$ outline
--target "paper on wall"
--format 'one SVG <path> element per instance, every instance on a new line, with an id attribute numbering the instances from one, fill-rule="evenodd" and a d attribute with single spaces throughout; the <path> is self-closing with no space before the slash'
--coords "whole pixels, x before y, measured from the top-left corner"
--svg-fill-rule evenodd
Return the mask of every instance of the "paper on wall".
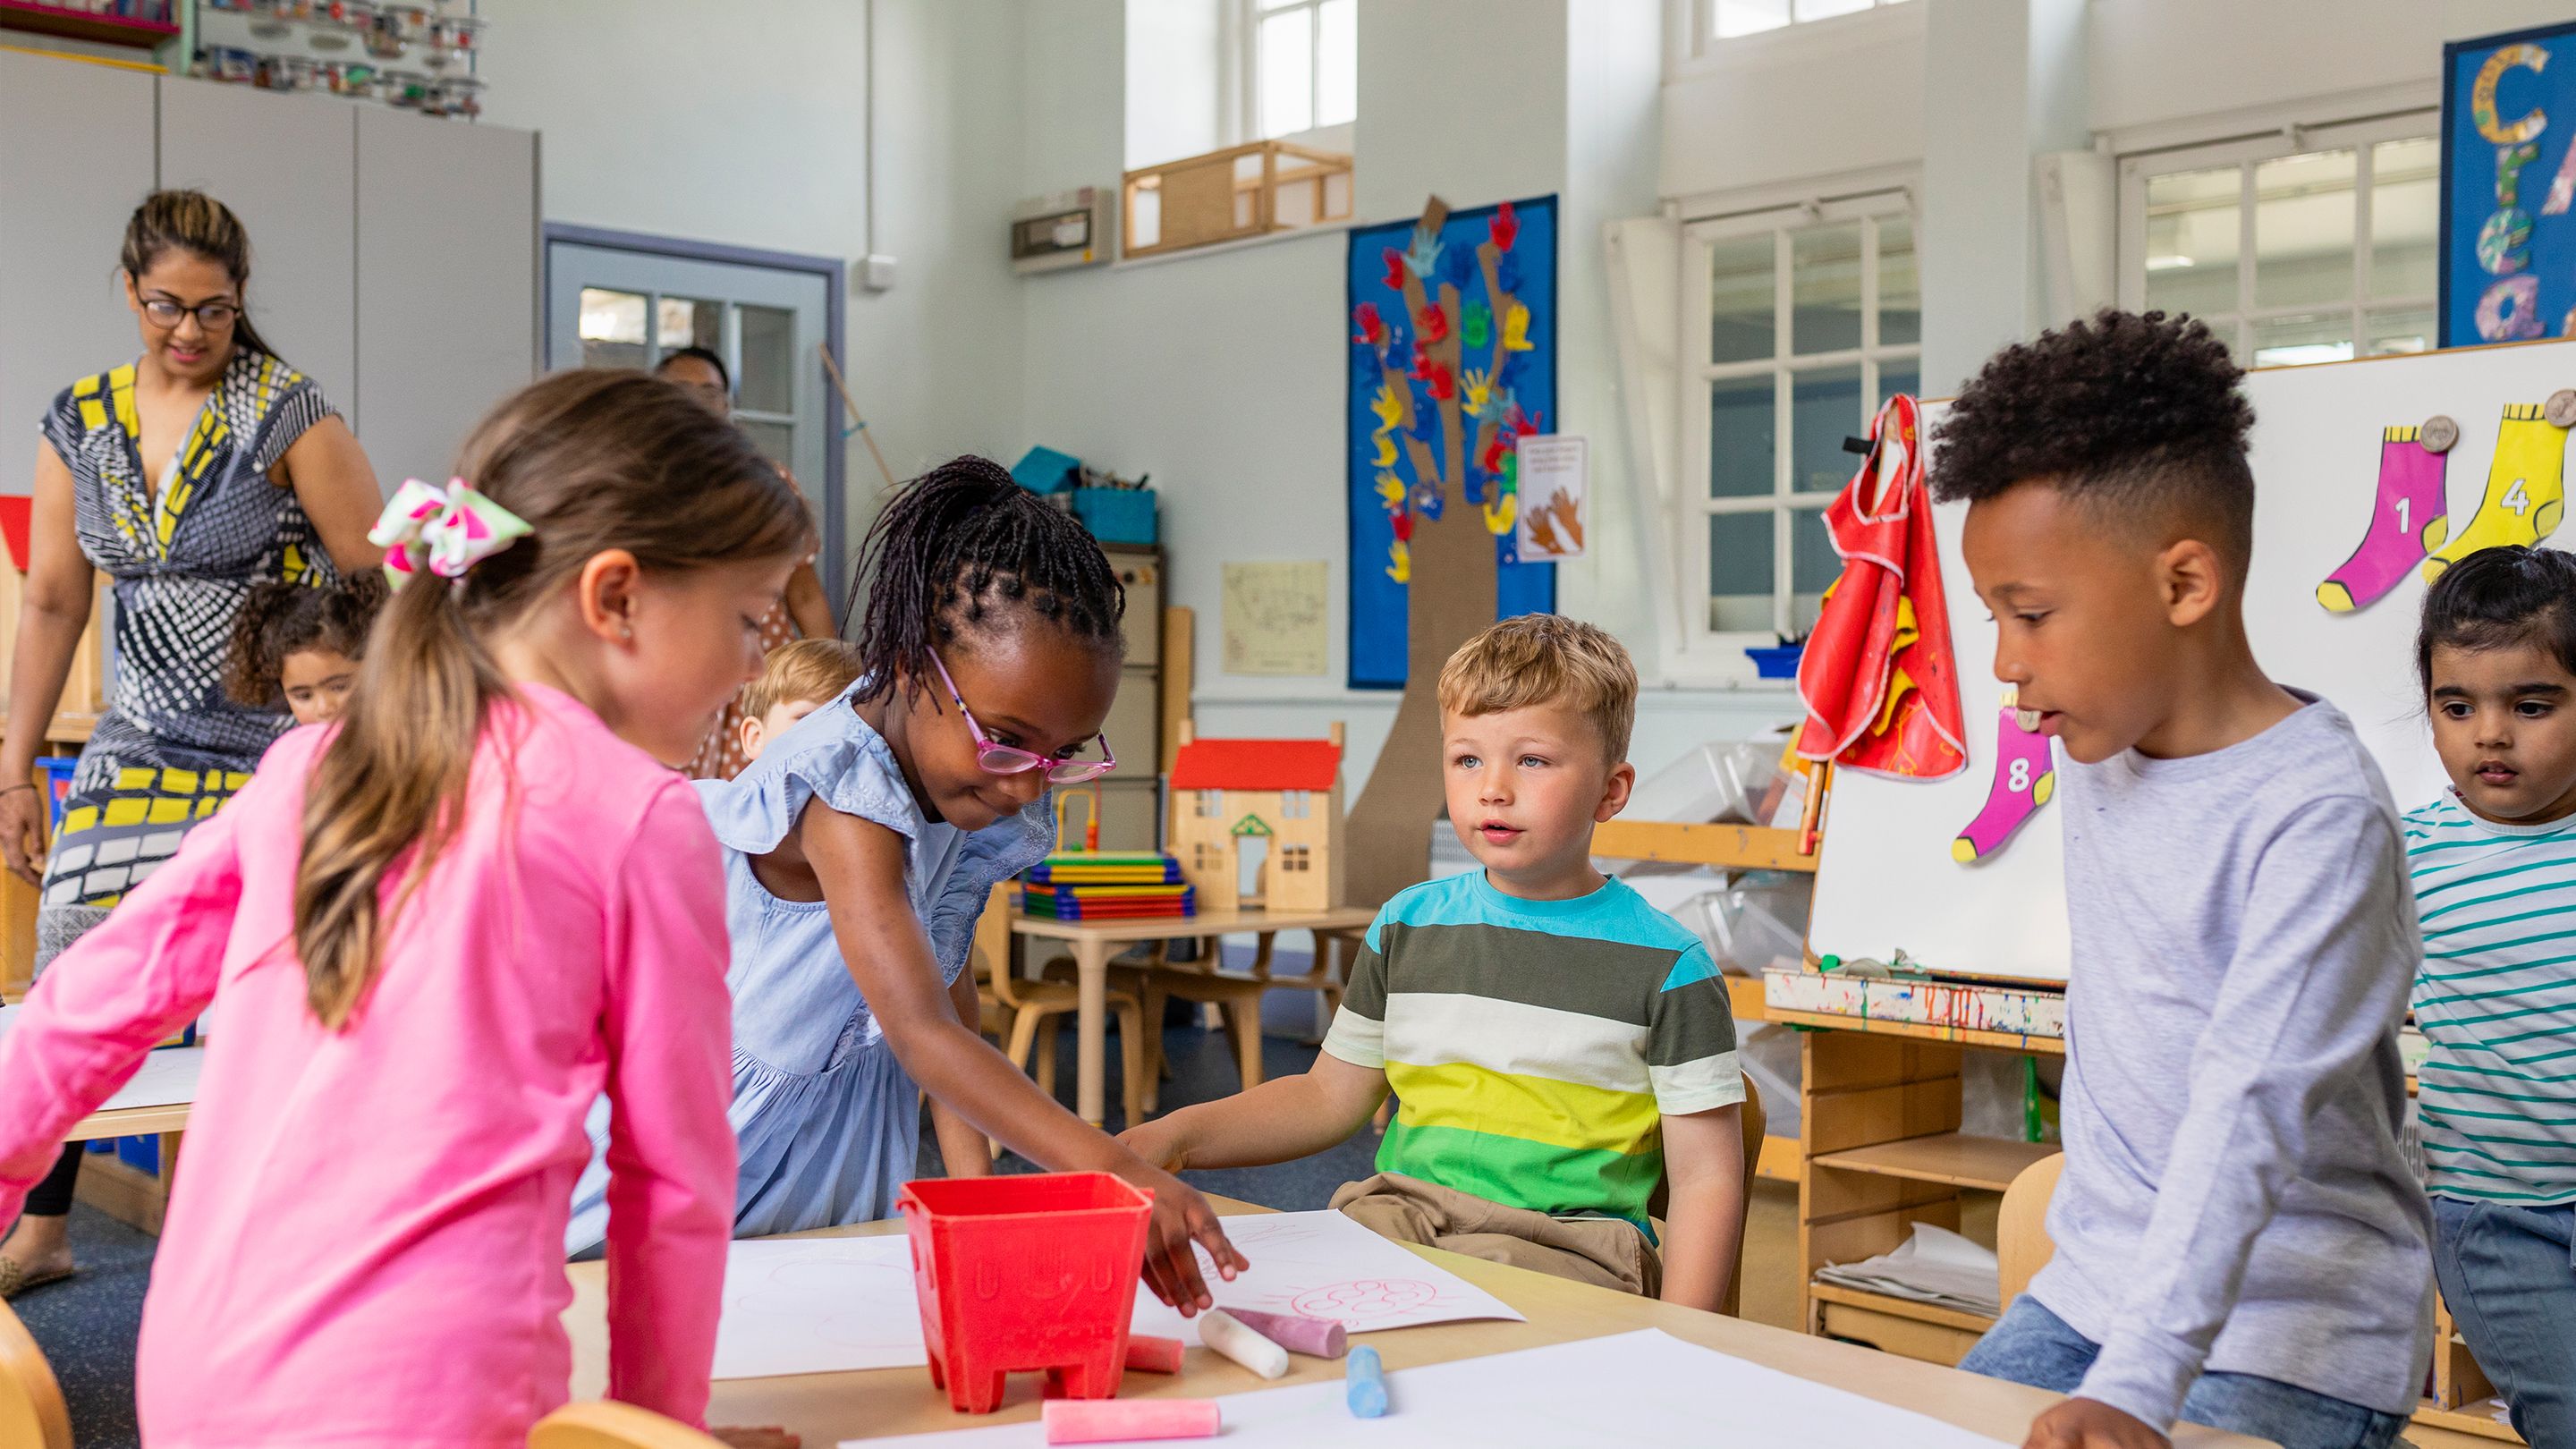
<path id="1" fill-rule="evenodd" d="M 1229 562 L 1223 566 L 1222 627 L 1222 670 L 1230 675 L 1321 676 L 1327 673 L 1327 564 L 1320 562 Z"/>
<path id="2" fill-rule="evenodd" d="M 730 1247 L 713 1377 L 731 1379 L 925 1365 L 927 1361 L 905 1235 L 855 1238 L 738 1241 Z M 1227 1234 L 1254 1266 L 1231 1282 L 1220 1280 L 1202 1252 L 1201 1265 L 1218 1305 L 1333 1318 L 1354 1332 L 1481 1319 L 1522 1320 L 1522 1315 L 1484 1291 L 1333 1211 L 1238 1216 L 1225 1219 Z M 1140 1285 L 1132 1322 L 1134 1331 L 1198 1343 L 1195 1323 L 1162 1304 Z"/>
<path id="3" fill-rule="evenodd" d="M 1793 1444 L 1805 1449 L 1992 1449 L 1999 1442 L 1936 1419 L 1684 1342 L 1655 1329 L 1388 1372 L 1389 1413 L 1381 1419 L 1358 1420 L 1348 1412 L 1341 1380 L 1226 1395 L 1219 1399 L 1228 1449 L 1261 1449 L 1265 1446 L 1457 1444 L 1486 1449 L 1560 1449 L 1569 1445 L 1691 1445 L 1714 1449 L 1764 1449 Z M 889 1449 L 910 1444 L 955 1449 L 1002 1449 L 1045 1444 L 1044 1424 L 1033 1422 L 844 1443 L 841 1449 Z"/>
<path id="4" fill-rule="evenodd" d="M 1517 443 L 1518 554 L 1525 563 L 1583 557 L 1591 518 L 1588 505 L 1588 471 L 1586 439 L 1573 435 L 1534 435 L 1521 438 Z"/>

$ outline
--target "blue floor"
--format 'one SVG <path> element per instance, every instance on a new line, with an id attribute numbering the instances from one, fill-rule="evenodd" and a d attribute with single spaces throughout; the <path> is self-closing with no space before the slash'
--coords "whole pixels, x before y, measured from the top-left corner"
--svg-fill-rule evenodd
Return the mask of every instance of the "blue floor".
<path id="1" fill-rule="evenodd" d="M 139 1449 L 133 1402 L 134 1349 L 155 1240 L 84 1206 L 75 1207 L 71 1233 L 81 1270 L 75 1278 L 29 1291 L 11 1304 L 34 1335 L 62 1383 L 80 1449 Z M 1323 1208 L 1336 1187 L 1371 1173 L 1377 1138 L 1367 1132 L 1316 1158 L 1265 1168 L 1185 1173 L 1185 1178 L 1203 1190 L 1287 1210 Z M 1168 1030 L 1164 1042 L 1173 1078 L 1162 1086 L 1161 1102 L 1166 1109 L 1232 1094 L 1238 1086 L 1232 1052 L 1223 1035 L 1189 1027 Z M 1264 1041 L 1264 1070 L 1273 1076 L 1301 1072 L 1314 1059 L 1316 1049 L 1274 1036 Z M 1059 1097 L 1072 1106 L 1075 1051 L 1069 1028 L 1059 1043 Z M 1113 1039 L 1106 1091 L 1114 1121 L 1122 1095 L 1118 1056 Z M 936 1149 L 924 1132 L 924 1171 L 936 1172 Z M 1033 1166 L 1012 1156 L 1003 1163 L 1004 1171 L 1032 1171 Z"/>

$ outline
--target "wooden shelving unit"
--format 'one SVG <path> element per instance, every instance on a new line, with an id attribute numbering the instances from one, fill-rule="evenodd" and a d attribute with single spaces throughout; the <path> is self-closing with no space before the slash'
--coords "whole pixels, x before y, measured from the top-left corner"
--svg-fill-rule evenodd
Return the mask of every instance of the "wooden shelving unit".
<path id="1" fill-rule="evenodd" d="M 178 24 L 99 14 L 33 0 L 0 0 L 0 30 L 16 30 L 148 50 L 156 48 L 181 34 Z"/>
<path id="2" fill-rule="evenodd" d="M 1946 1131 L 1827 1153 L 1811 1159 L 1815 1167 L 1836 1171 L 1865 1173 L 1999 1193 L 2023 1170 L 2060 1151 L 2056 1144 L 2030 1143 Z"/>

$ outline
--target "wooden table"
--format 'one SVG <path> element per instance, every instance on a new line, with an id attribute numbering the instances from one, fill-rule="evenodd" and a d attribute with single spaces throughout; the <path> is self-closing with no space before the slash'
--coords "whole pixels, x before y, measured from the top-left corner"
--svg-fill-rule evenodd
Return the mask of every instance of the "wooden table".
<path id="1" fill-rule="evenodd" d="M 1060 920 L 1012 912 L 1010 926 L 1015 935 L 1069 943 L 1078 972 L 1077 1111 L 1085 1121 L 1099 1126 L 1105 1119 L 1105 1055 L 1107 975 L 1110 959 L 1124 947 L 1141 942 L 1251 934 L 1262 939 L 1265 960 L 1271 936 L 1283 931 L 1317 932 L 1316 961 L 1324 960 L 1323 934 L 1366 927 L 1375 917 L 1374 910 L 1362 907 L 1340 907 L 1315 912 L 1250 910 L 1209 912 L 1193 916 L 1097 920 Z"/>
<path id="2" fill-rule="evenodd" d="M 1410 1250 L 1497 1296 L 1529 1317 L 1529 1323 L 1476 1322 L 1377 1332 L 1366 1336 L 1391 1371 L 1649 1328 L 1756 1363 L 1933 1417 L 2018 1446 L 2030 1420 L 2060 1396 L 1837 1342 L 1687 1309 L 1418 1246 Z M 918 1367 L 716 1382 L 709 1423 L 728 1425 L 780 1424 L 801 1436 L 806 1449 L 829 1449 L 845 1439 L 968 1428 L 1037 1418 L 1040 1381 L 1037 1375 L 1013 1375 L 1004 1407 L 995 1416 L 960 1416 Z M 1269 1387 L 1342 1380 L 1342 1364 L 1295 1355 L 1287 1378 L 1268 1383 L 1206 1349 L 1193 1347 L 1177 1376 L 1129 1373 L 1120 1394 L 1132 1398 L 1209 1398 Z M 575 1298 L 563 1317 L 574 1351 L 573 1398 L 598 1398 L 606 1385 L 605 1266 L 594 1261 L 569 1268 Z M 2175 1434 L 2176 1449 L 2251 1449 L 2260 1441 L 2186 1426 Z M 870 1235 L 902 1231 L 896 1221 L 798 1236 Z M 1247 1204 L 1211 1199 L 1226 1216 L 1267 1211 Z"/>

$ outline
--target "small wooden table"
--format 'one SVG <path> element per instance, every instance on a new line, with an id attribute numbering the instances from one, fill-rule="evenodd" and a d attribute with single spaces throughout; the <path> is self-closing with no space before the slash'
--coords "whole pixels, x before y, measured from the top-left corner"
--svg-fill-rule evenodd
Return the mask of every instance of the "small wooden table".
<path id="1" fill-rule="evenodd" d="M 1649 1328 L 1752 1362 L 1930 1416 L 2017 1446 L 2031 1419 L 2060 1396 L 1900 1358 L 1860 1347 L 1661 1303 L 1428 1248 L 1410 1250 L 1492 1293 L 1529 1317 L 1526 1323 L 1474 1322 L 1378 1332 L 1366 1336 L 1391 1371 Z M 1040 1380 L 1034 1375 L 1015 1375 L 1003 1408 L 992 1416 L 957 1415 L 922 1367 L 844 1373 L 717 1381 L 709 1411 L 711 1425 L 780 1425 L 801 1436 L 808 1449 L 828 1449 L 844 1440 L 968 1428 L 1037 1418 Z M 1127 1374 L 1120 1396 L 1132 1398 L 1198 1398 L 1343 1378 L 1341 1363 L 1295 1355 L 1287 1378 L 1268 1383 L 1204 1348 L 1192 1347 L 1179 1375 Z M 575 1297 L 563 1316 L 574 1354 L 573 1398 L 598 1398 L 606 1386 L 605 1266 L 594 1261 L 569 1268 Z M 2253 1439 L 2185 1426 L 2175 1434 L 2176 1449 L 2256 1449 Z M 900 1222 L 881 1222 L 799 1236 L 871 1235 L 903 1231 Z M 1268 1211 L 1222 1198 L 1212 1200 L 1225 1216 Z"/>
<path id="2" fill-rule="evenodd" d="M 1194 916 L 1093 920 L 1060 920 L 1012 912 L 1010 926 L 1015 935 L 1070 943 L 1078 973 L 1078 1009 L 1077 1110 L 1082 1119 L 1097 1126 L 1105 1120 L 1105 1058 L 1107 973 L 1110 960 L 1121 948 L 1140 942 L 1250 934 L 1260 937 L 1266 960 L 1271 937 L 1282 931 L 1316 932 L 1316 960 L 1322 963 L 1328 933 L 1367 927 L 1376 911 L 1363 907 L 1340 907 L 1317 911 L 1244 910 L 1202 913 Z"/>

